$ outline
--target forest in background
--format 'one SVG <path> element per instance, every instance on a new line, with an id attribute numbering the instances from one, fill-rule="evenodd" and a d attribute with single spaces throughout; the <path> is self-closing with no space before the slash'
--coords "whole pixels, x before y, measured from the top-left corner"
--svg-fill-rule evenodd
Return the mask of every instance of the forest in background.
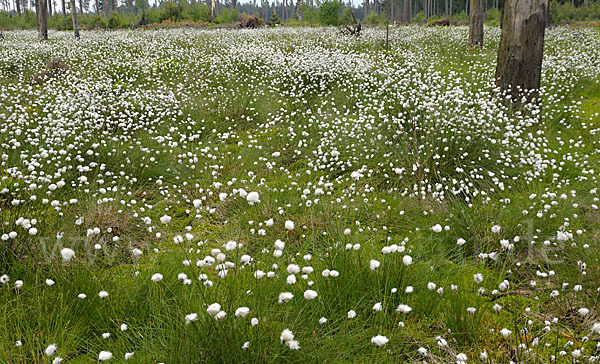
<path id="1" fill-rule="evenodd" d="M 353 15 L 365 25 L 390 23 L 403 24 L 434 24 L 442 19 L 448 19 L 451 25 L 468 25 L 470 9 L 469 1 L 435 0 L 367 0 L 358 6 L 348 2 L 334 0 L 330 1 L 276 0 L 272 2 L 263 0 L 239 3 L 235 0 L 220 1 L 216 0 L 201 1 L 189 0 L 168 1 L 150 0 L 75 0 L 79 16 L 79 21 L 81 29 L 121 29 L 144 25 L 164 27 L 191 26 L 213 26 L 236 25 L 243 14 L 255 15 L 271 26 L 285 25 L 290 26 L 337 26 L 350 23 Z M 600 17 L 600 1 L 587 0 L 581 1 L 562 1 L 552 0 L 550 4 L 550 21 L 554 24 L 582 23 L 594 25 L 598 25 Z M 0 0 L 0 29 L 36 29 L 35 0 Z M 58 30 L 72 30 L 69 1 L 64 0 L 48 1 L 48 28 Z M 486 22 L 489 25 L 499 25 L 503 0 L 485 0 Z"/>

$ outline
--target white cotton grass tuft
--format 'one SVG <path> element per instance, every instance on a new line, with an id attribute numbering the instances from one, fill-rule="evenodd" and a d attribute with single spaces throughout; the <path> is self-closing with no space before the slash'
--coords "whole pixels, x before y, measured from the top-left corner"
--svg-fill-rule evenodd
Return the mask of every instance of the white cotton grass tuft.
<path id="1" fill-rule="evenodd" d="M 289 349 L 294 350 L 299 350 L 300 348 L 298 341 L 294 340 L 294 335 L 292 331 L 288 329 L 284 329 L 281 334 L 280 337 L 280 341 L 288 347 Z"/>
<path id="2" fill-rule="evenodd" d="M 278 301 L 280 303 L 286 303 L 290 301 L 294 296 L 291 292 L 282 292 L 279 294 Z"/>
<path id="3" fill-rule="evenodd" d="M 408 313 L 412 311 L 412 308 L 409 306 L 405 304 L 400 304 L 396 309 L 397 312 L 402 313 Z"/>
<path id="4" fill-rule="evenodd" d="M 44 351 L 47 356 L 51 356 L 56 352 L 57 348 L 57 344 L 53 343 L 55 344 L 50 344 L 50 345 L 46 347 L 45 351 Z"/>
<path id="5" fill-rule="evenodd" d="M 168 215 L 164 214 L 160 219 L 160 222 L 165 225 L 169 225 L 171 222 L 172 218 Z"/>
<path id="6" fill-rule="evenodd" d="M 98 360 L 101 361 L 107 361 L 111 359 L 112 359 L 113 355 L 111 352 L 107 351 L 102 351 L 99 353 Z"/>
<path id="7" fill-rule="evenodd" d="M 251 310 L 247 307 L 239 307 L 241 308 L 237 308 L 235 312 L 235 316 L 238 317 L 242 318 L 248 315 L 250 311 Z"/>
<path id="8" fill-rule="evenodd" d="M 192 323 L 193 322 L 198 320 L 198 314 L 196 313 L 192 313 L 185 316 L 185 323 L 188 324 Z"/>
<path id="9" fill-rule="evenodd" d="M 318 295 L 316 291 L 312 290 L 309 289 L 304 292 L 304 298 L 308 300 L 312 300 L 316 298 Z"/>
<path id="10" fill-rule="evenodd" d="M 369 264 L 371 270 L 375 270 L 379 268 L 381 264 L 379 261 L 372 259 Z"/>
<path id="11" fill-rule="evenodd" d="M 285 223 L 285 229 L 288 230 L 293 230 L 295 227 L 295 225 L 293 221 L 289 220 L 288 219 Z"/>
<path id="12" fill-rule="evenodd" d="M 72 249 L 68 248 L 63 248 L 60 253 L 63 260 L 63 261 L 67 262 L 74 258 L 75 257 L 75 253 Z"/>
<path id="13" fill-rule="evenodd" d="M 162 280 L 163 279 L 163 275 L 159 273 L 156 273 L 151 276 L 151 280 L 154 282 L 158 282 Z"/>
<path id="14" fill-rule="evenodd" d="M 210 305 L 209 305 L 207 309 L 207 312 L 212 316 L 214 316 L 218 314 L 221 310 L 221 305 L 218 303 L 214 303 Z"/>
<path id="15" fill-rule="evenodd" d="M 253 205 L 260 202 L 260 197 L 258 193 L 259 192 L 251 192 L 247 194 L 246 197 L 247 202 L 251 205 Z"/>
<path id="16" fill-rule="evenodd" d="M 378 335 L 371 338 L 371 343 L 375 345 L 380 347 L 388 343 L 389 341 L 389 340 L 386 336 L 380 335 Z"/>

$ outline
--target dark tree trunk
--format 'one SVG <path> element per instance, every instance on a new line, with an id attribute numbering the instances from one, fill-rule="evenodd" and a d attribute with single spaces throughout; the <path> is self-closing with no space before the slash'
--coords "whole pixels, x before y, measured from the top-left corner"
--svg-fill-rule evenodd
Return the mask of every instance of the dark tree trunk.
<path id="1" fill-rule="evenodd" d="M 48 39 L 47 18 L 48 17 L 46 0 L 36 0 L 36 11 L 38 30 L 38 39 L 41 41 Z"/>
<path id="2" fill-rule="evenodd" d="M 237 0 L 232 0 L 232 8 L 235 9 L 237 8 Z"/>
<path id="3" fill-rule="evenodd" d="M 302 6 L 303 1 L 301 0 L 297 0 L 295 8 L 295 13 L 296 17 L 299 21 L 303 21 L 300 7 Z"/>
<path id="4" fill-rule="evenodd" d="M 546 17 L 548 4 L 547 0 L 505 0 L 503 7 L 501 36 L 496 71 L 496 85 L 504 92 L 509 92 L 513 97 L 513 102 L 518 102 L 524 95 L 530 100 L 538 95 L 536 91 L 524 92 L 524 90 L 539 90 L 540 84 Z"/>
<path id="5" fill-rule="evenodd" d="M 483 0 L 471 0 L 471 10 L 469 30 L 469 36 L 468 47 L 471 48 L 477 46 L 481 48 L 483 47 L 483 31 L 484 11 L 484 7 Z"/>
<path id="6" fill-rule="evenodd" d="M 79 0 L 79 13 L 81 14 L 85 13 L 84 12 L 83 0 Z"/>
<path id="7" fill-rule="evenodd" d="M 96 15 L 98 15 L 99 17 L 100 13 L 100 0 L 96 0 L 95 2 L 96 6 Z"/>
<path id="8" fill-rule="evenodd" d="M 62 6 L 62 14 L 65 15 L 66 15 L 66 0 L 62 0 L 61 4 Z"/>
<path id="9" fill-rule="evenodd" d="M 20 5 L 21 0 L 15 0 L 15 4 L 17 13 L 20 17 L 21 14 L 21 3 Z"/>
<path id="10" fill-rule="evenodd" d="M 403 0 L 403 23 L 408 24 L 410 21 L 410 13 L 409 9 L 410 1 L 412 0 Z"/>
<path id="11" fill-rule="evenodd" d="M 75 0 L 70 0 L 70 2 L 72 18 L 74 33 L 75 38 L 78 39 L 80 38 L 78 21 L 78 17 L 76 5 Z"/>
<path id="12" fill-rule="evenodd" d="M 48 16 L 51 17 L 53 13 L 52 10 L 52 0 L 46 0 L 48 7 Z"/>

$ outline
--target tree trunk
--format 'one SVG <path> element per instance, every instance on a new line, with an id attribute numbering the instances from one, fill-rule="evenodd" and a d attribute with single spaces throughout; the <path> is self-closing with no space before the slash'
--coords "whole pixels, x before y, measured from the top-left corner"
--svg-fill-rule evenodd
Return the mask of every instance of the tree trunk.
<path id="1" fill-rule="evenodd" d="M 232 8 L 235 9 L 237 8 L 237 0 L 232 0 Z"/>
<path id="2" fill-rule="evenodd" d="M 66 0 L 62 0 L 61 4 L 62 6 L 62 14 L 65 15 L 66 15 Z"/>
<path id="3" fill-rule="evenodd" d="M 300 9 L 303 3 L 303 1 L 301 0 L 297 0 L 295 8 L 295 13 L 296 17 L 299 21 L 303 21 L 302 16 Z"/>
<path id="4" fill-rule="evenodd" d="M 410 17 L 409 8 L 410 0 L 403 0 L 403 23 L 408 24 L 410 21 Z"/>
<path id="5" fill-rule="evenodd" d="M 518 102 L 521 97 L 525 96 L 530 100 L 538 95 L 536 91 L 531 91 L 524 93 L 524 90 L 539 90 L 540 84 L 546 17 L 548 4 L 547 0 L 505 0 L 503 7 L 501 36 L 496 71 L 496 85 L 504 92 L 509 92 L 513 97 L 513 102 Z"/>
<path id="6" fill-rule="evenodd" d="M 75 0 L 70 0 L 71 12 L 73 25 L 74 33 L 75 38 L 78 39 L 80 38 L 78 21 L 78 17 L 76 5 Z"/>
<path id="7" fill-rule="evenodd" d="M 100 0 L 96 0 L 95 2 L 96 6 L 96 15 L 98 15 L 99 17 L 100 13 Z"/>
<path id="8" fill-rule="evenodd" d="M 481 48 L 483 47 L 483 35 L 484 7 L 483 0 L 471 0 L 471 10 L 469 30 L 469 36 L 468 47 L 471 48 L 477 46 Z"/>
<path id="9" fill-rule="evenodd" d="M 48 39 L 47 18 L 48 14 L 47 11 L 47 7 L 46 0 L 36 0 L 36 10 L 38 30 L 38 39 L 41 41 Z"/>
<path id="10" fill-rule="evenodd" d="M 20 1 L 22 0 L 15 0 L 15 4 L 17 13 L 20 17 L 21 14 L 21 6 Z"/>
<path id="11" fill-rule="evenodd" d="M 81 14 L 85 13 L 84 12 L 83 0 L 79 0 L 79 13 Z"/>
<path id="12" fill-rule="evenodd" d="M 216 0 L 212 0 L 211 3 L 211 19 L 213 22 L 216 16 L 215 12 L 216 10 Z"/>
<path id="13" fill-rule="evenodd" d="M 52 17 L 52 0 L 46 0 L 48 7 L 48 16 L 51 17 Z"/>

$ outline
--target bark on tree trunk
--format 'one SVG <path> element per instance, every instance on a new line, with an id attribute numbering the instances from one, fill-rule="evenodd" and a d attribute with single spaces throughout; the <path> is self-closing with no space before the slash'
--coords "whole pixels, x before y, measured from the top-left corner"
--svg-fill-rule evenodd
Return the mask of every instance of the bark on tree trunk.
<path id="1" fill-rule="evenodd" d="M 78 17 L 76 5 L 75 0 L 70 0 L 70 2 L 72 18 L 74 33 L 75 38 L 78 39 L 80 38 L 78 21 Z"/>
<path id="2" fill-rule="evenodd" d="M 79 0 L 79 13 L 82 14 L 84 13 L 83 0 Z"/>
<path id="3" fill-rule="evenodd" d="M 214 21 L 216 14 L 215 15 L 216 5 L 215 0 L 212 0 L 211 3 L 211 20 L 213 20 Z"/>
<path id="4" fill-rule="evenodd" d="M 468 47 L 471 48 L 477 46 L 481 48 L 483 47 L 483 31 L 484 11 L 484 7 L 483 0 L 471 0 L 471 10 L 469 30 L 469 36 Z"/>
<path id="5" fill-rule="evenodd" d="M 237 8 L 237 0 L 232 0 L 232 8 L 235 9 Z"/>
<path id="6" fill-rule="evenodd" d="M 62 11 L 63 15 L 66 15 L 66 0 L 62 0 L 61 4 L 62 6 Z"/>
<path id="7" fill-rule="evenodd" d="M 410 21 L 410 15 L 409 8 L 410 0 L 403 0 L 403 23 L 408 24 Z"/>
<path id="8" fill-rule="evenodd" d="M 52 15 L 52 0 L 45 0 L 47 1 L 48 9 L 48 16 L 51 17 Z"/>
<path id="9" fill-rule="evenodd" d="M 100 3 L 99 1 L 101 0 L 96 0 L 95 5 L 96 3 L 96 15 L 98 15 L 99 17 L 100 13 Z"/>
<path id="10" fill-rule="evenodd" d="M 448 18 L 449 18 L 449 4 L 448 0 L 445 0 L 445 17 Z"/>
<path id="11" fill-rule="evenodd" d="M 513 102 L 518 102 L 524 96 L 530 100 L 537 96 L 537 91 L 524 92 L 524 90 L 539 90 L 540 84 L 546 17 L 548 10 L 548 0 L 505 0 L 503 8 L 501 36 L 496 71 L 496 85 L 503 91 L 510 92 L 513 98 Z"/>
<path id="12" fill-rule="evenodd" d="M 47 7 L 46 0 L 36 0 L 36 10 L 38 29 L 38 39 L 41 41 L 48 39 L 47 20 Z"/>
<path id="13" fill-rule="evenodd" d="M 20 17 L 21 14 L 21 6 L 20 1 L 22 0 L 15 0 L 15 4 L 17 13 Z"/>
<path id="14" fill-rule="evenodd" d="M 302 6 L 303 1 L 301 0 L 297 0 L 295 10 L 296 18 L 300 21 L 302 21 L 302 15 L 300 11 L 300 7 Z"/>

